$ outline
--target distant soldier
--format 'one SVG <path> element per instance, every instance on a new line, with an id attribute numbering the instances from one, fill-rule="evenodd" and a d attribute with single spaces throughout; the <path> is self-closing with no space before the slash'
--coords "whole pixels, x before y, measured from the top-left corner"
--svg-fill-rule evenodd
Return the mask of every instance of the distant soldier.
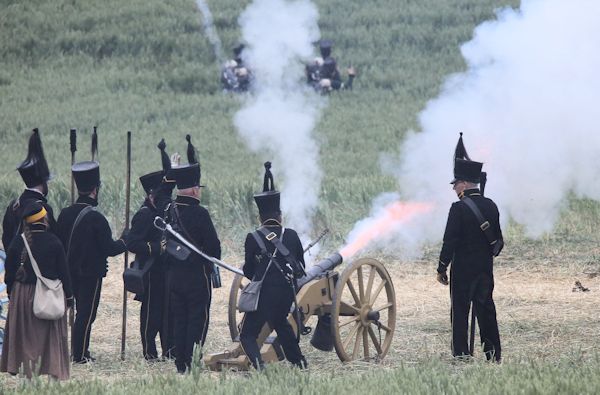
<path id="1" fill-rule="evenodd" d="M 167 270 L 164 253 L 166 244 L 161 232 L 154 225 L 154 219 L 158 216 L 162 217 L 166 206 L 170 204 L 175 183 L 170 177 L 171 162 L 165 151 L 166 145 L 163 138 L 158 146 L 161 152 L 163 170 L 150 173 L 140 177 L 140 182 L 147 195 L 142 206 L 133 217 L 130 231 L 127 238 L 127 248 L 136 255 L 136 260 L 141 261 L 143 269 L 148 269 L 144 279 L 144 295 L 136 295 L 136 300 L 141 300 L 140 326 L 143 354 L 146 359 L 151 361 L 158 360 L 158 354 L 155 341 L 156 335 L 160 334 L 163 358 L 170 358 L 174 346 L 172 336 L 168 336 L 173 330 L 168 307 Z M 151 265 L 149 270 L 145 265 Z"/>
<path id="2" fill-rule="evenodd" d="M 174 330 L 176 353 L 176 366 L 179 373 L 190 371 L 195 344 L 203 347 L 207 334 L 212 293 L 211 276 L 213 272 L 213 264 L 193 252 L 187 256 L 169 256 L 170 268 L 170 297 L 175 326 Z M 188 147 L 187 154 L 189 164 L 172 168 L 172 173 L 177 185 L 177 198 L 166 211 L 166 218 L 173 228 L 185 237 L 199 249 L 208 255 L 220 259 L 221 255 L 221 245 L 208 210 L 200 205 L 201 189 L 201 170 L 196 155 L 195 149 L 191 142 L 191 137 L 187 134 Z"/>
<path id="3" fill-rule="evenodd" d="M 86 363 L 96 360 L 89 354 L 89 347 L 92 324 L 95 320 L 103 281 L 108 269 L 107 264 L 107 257 L 122 254 L 126 248 L 123 234 L 119 240 L 113 240 L 111 229 L 107 220 L 96 208 L 101 184 L 99 163 L 94 160 L 96 155 L 96 135 L 94 134 L 92 144 L 92 161 L 86 161 L 77 163 L 72 166 L 72 172 L 79 196 L 74 204 L 62 210 L 58 219 L 59 235 L 65 249 L 70 271 L 76 305 L 76 315 L 71 335 L 72 356 L 74 363 Z"/>
<path id="4" fill-rule="evenodd" d="M 481 173 L 482 163 L 471 161 L 465 150 L 461 134 L 455 152 L 454 179 L 451 183 L 460 200 L 451 206 L 445 231 L 437 272 L 437 281 L 448 286 L 447 268 L 451 265 L 450 282 L 452 338 L 452 354 L 457 357 L 473 355 L 468 345 L 468 323 L 469 307 L 472 301 L 479 325 L 481 340 L 487 360 L 501 361 L 501 347 L 495 305 L 492 296 L 494 286 L 493 271 L 493 257 L 499 254 L 503 245 L 503 238 L 500 226 L 498 209 L 493 201 L 483 196 L 485 173 Z M 481 190 L 477 187 L 481 181 Z"/>
<path id="5" fill-rule="evenodd" d="M 259 212 L 261 228 L 247 235 L 245 243 L 245 262 L 243 267 L 244 275 L 251 280 L 264 279 L 260 295 L 257 311 L 246 313 L 241 326 L 240 340 L 244 351 L 255 369 L 262 369 L 263 363 L 257 342 L 257 338 L 261 330 L 266 323 L 277 332 L 278 339 L 283 349 L 286 359 L 296 366 L 306 369 L 307 363 L 298 345 L 298 339 L 287 319 L 295 296 L 295 281 L 305 266 L 303 248 L 297 233 L 292 228 L 283 228 L 280 207 L 280 193 L 275 190 L 270 162 L 266 162 L 263 188 L 263 192 L 254 196 Z M 276 246 L 275 239 L 283 244 L 284 248 L 288 250 L 291 260 L 302 267 L 293 267 Z"/>
<path id="6" fill-rule="evenodd" d="M 245 92 L 249 90 L 252 79 L 252 74 L 249 69 L 245 66 L 241 55 L 244 49 L 244 45 L 240 44 L 233 49 L 234 58 L 225 62 L 221 71 L 221 80 L 222 86 L 225 91 L 238 92 Z"/>
<path id="7" fill-rule="evenodd" d="M 47 201 L 48 187 L 48 182 L 51 178 L 48 166 L 44 154 L 39 131 L 36 127 L 32 132 L 29 140 L 28 153 L 26 158 L 17 168 L 18 171 L 26 186 L 24 191 L 19 198 L 11 201 L 6 210 L 3 220 L 3 229 L 2 242 L 5 250 L 7 250 L 15 236 L 21 233 L 22 221 L 22 209 L 32 201 L 38 201 L 43 205 L 47 213 L 47 219 L 49 226 L 49 230 L 56 235 L 58 231 L 52 208 L 51 208 Z"/>
<path id="8" fill-rule="evenodd" d="M 348 78 L 347 82 L 343 82 L 336 60 L 331 55 L 333 44 L 331 40 L 324 39 L 319 42 L 319 46 L 321 57 L 316 58 L 313 63 L 308 65 L 306 68 L 307 79 L 308 83 L 321 93 L 328 93 L 334 90 L 347 89 L 351 91 L 356 73 L 355 69 L 352 67 L 347 68 Z"/>

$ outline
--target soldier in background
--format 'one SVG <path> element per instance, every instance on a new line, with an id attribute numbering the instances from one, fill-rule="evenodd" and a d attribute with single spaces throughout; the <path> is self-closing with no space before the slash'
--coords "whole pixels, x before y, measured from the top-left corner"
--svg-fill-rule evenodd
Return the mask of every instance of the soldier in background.
<path id="1" fill-rule="evenodd" d="M 17 169 L 26 186 L 25 189 L 18 199 L 11 200 L 7 208 L 3 220 L 3 227 L 2 242 L 5 250 L 8 250 L 10 244 L 16 235 L 21 234 L 22 214 L 22 209 L 33 201 L 40 202 L 44 207 L 47 213 L 47 219 L 49 226 L 49 231 L 55 234 L 58 232 L 56 221 L 53 214 L 53 211 L 47 201 L 48 187 L 48 182 L 51 178 L 48 166 L 44 154 L 39 131 L 36 127 L 33 131 L 29 139 L 27 158 L 17 167 Z"/>
<path id="2" fill-rule="evenodd" d="M 107 264 L 107 257 L 122 254 L 126 248 L 123 234 L 119 240 L 113 240 L 111 229 L 107 220 L 97 209 L 100 186 L 100 172 L 99 163 L 94 160 L 96 155 L 96 135 L 94 134 L 92 142 L 92 161 L 86 161 L 77 163 L 72 166 L 72 172 L 79 196 L 74 204 L 62 210 L 58 219 L 59 235 L 65 249 L 68 262 L 76 305 L 76 314 L 71 336 L 72 358 L 75 363 L 87 363 L 96 360 L 90 355 L 89 347 L 92 324 L 95 320 L 103 281 L 108 269 Z"/>
<path id="3" fill-rule="evenodd" d="M 244 49 L 244 45 L 240 44 L 233 49 L 234 58 L 226 61 L 221 71 L 221 81 L 223 89 L 230 92 L 246 92 L 250 87 L 252 79 L 252 72 L 245 66 L 241 55 Z"/>
<path id="4" fill-rule="evenodd" d="M 503 245 L 503 239 L 499 221 L 499 214 L 496 204 L 490 199 L 483 197 L 484 181 L 479 189 L 478 185 L 482 179 L 482 163 L 471 161 L 464 147 L 461 134 L 455 153 L 453 189 L 461 200 L 452 204 L 449 214 L 437 271 L 437 280 L 444 285 L 448 285 L 447 267 L 451 265 L 450 282 L 452 338 L 452 352 L 455 357 L 471 356 L 473 351 L 468 348 L 468 322 L 469 308 L 472 301 L 480 328 L 481 341 L 487 360 L 501 361 L 501 347 L 495 305 L 492 296 L 494 287 L 493 268 L 493 257 L 498 255 Z M 470 206 L 474 204 L 478 213 Z"/>
<path id="5" fill-rule="evenodd" d="M 241 326 L 240 341 L 243 349 L 255 369 L 263 369 L 263 363 L 257 342 L 257 338 L 266 323 L 277 332 L 277 338 L 283 349 L 286 359 L 296 366 L 303 368 L 307 368 L 307 363 L 299 347 L 298 338 L 288 320 L 288 315 L 295 297 L 293 283 L 296 272 L 299 268 L 289 267 L 286 261 L 276 249 L 274 244 L 260 230 L 263 229 L 278 238 L 289 251 L 290 255 L 296 263 L 304 267 L 304 251 L 298 235 L 292 228 L 283 228 L 282 223 L 280 205 L 280 193 L 275 190 L 270 162 L 266 162 L 263 188 L 263 192 L 253 195 L 259 210 L 261 226 L 258 230 L 247 235 L 245 243 L 245 262 L 243 268 L 244 276 L 251 280 L 259 280 L 264 277 L 257 311 L 246 313 Z M 273 261 L 269 264 L 273 255 Z"/>
<path id="6" fill-rule="evenodd" d="M 170 320 L 168 297 L 167 270 L 164 253 L 166 244 L 161 232 L 154 225 L 154 220 L 157 216 L 162 217 L 166 206 L 170 205 L 175 182 L 170 178 L 171 162 L 165 151 L 166 145 L 163 138 L 158 146 L 161 152 L 163 170 L 153 172 L 140 177 L 140 182 L 146 194 L 145 200 L 141 207 L 133 217 L 129 234 L 127 238 L 127 249 L 136 255 L 136 260 L 142 261 L 142 268 L 146 269 L 145 265 L 152 265 L 144 277 L 144 295 L 137 294 L 135 299 L 141 301 L 140 322 L 140 330 L 144 359 L 151 361 L 159 360 L 155 340 L 158 333 L 160 337 L 163 358 L 171 358 L 174 354 L 173 339 L 170 335 L 173 329 Z"/>
<path id="7" fill-rule="evenodd" d="M 335 58 L 331 54 L 334 43 L 330 40 L 323 39 L 319 43 L 320 57 L 315 58 L 314 62 L 306 66 L 307 82 L 317 90 L 322 93 L 328 93 L 334 90 L 346 89 L 351 90 L 353 86 L 353 82 L 356 75 L 356 70 L 352 67 L 347 68 L 348 78 L 346 82 L 343 81 Z"/>
<path id="8" fill-rule="evenodd" d="M 213 272 L 213 264 L 193 252 L 186 257 L 169 257 L 170 267 L 170 296 L 175 326 L 174 330 L 176 353 L 176 365 L 178 373 L 184 373 L 191 369 L 192 358 L 195 345 L 203 346 L 205 342 L 209 323 L 209 316 L 212 293 L 211 276 Z M 166 211 L 166 218 L 173 228 L 206 254 L 221 259 L 221 245 L 208 210 L 200 205 L 201 189 L 201 169 L 196 157 L 195 149 L 191 142 L 191 137 L 187 134 L 188 147 L 187 154 L 189 164 L 172 168 L 172 173 L 177 185 L 177 198 Z"/>

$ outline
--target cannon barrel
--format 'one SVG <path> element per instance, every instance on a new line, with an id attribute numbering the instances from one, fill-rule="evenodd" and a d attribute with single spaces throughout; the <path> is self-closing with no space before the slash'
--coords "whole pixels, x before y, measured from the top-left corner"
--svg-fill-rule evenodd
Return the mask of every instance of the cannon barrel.
<path id="1" fill-rule="evenodd" d="M 306 275 L 298 279 L 298 289 L 310 281 L 318 277 L 328 271 L 333 269 L 342 263 L 343 259 L 341 255 L 337 251 L 328 257 L 313 265 L 308 269 L 306 271 Z"/>

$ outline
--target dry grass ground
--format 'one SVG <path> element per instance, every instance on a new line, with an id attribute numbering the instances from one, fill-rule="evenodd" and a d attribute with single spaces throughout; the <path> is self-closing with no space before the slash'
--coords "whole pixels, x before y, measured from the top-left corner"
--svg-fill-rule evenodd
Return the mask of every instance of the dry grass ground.
<path id="1" fill-rule="evenodd" d="M 600 276 L 592 277 L 585 273 L 598 271 L 599 265 L 595 257 L 600 256 L 600 249 L 591 241 L 554 245 L 551 240 L 539 242 L 523 241 L 508 247 L 503 257 L 497 260 L 495 272 L 496 285 L 495 296 L 505 361 L 515 361 L 527 359 L 550 362 L 572 358 L 592 358 L 597 350 L 596 341 L 600 336 L 600 317 L 598 304 L 600 289 Z M 450 337 L 448 288 L 436 283 L 434 275 L 435 250 L 430 250 L 421 261 L 400 262 L 382 258 L 394 280 L 398 309 L 396 333 L 392 347 L 384 362 L 379 366 L 361 362 L 342 365 L 334 352 L 326 353 L 315 350 L 308 344 L 308 336 L 302 340 L 302 347 L 307 355 L 313 374 L 330 374 L 334 372 L 363 372 L 376 369 L 389 369 L 400 364 L 415 365 L 433 359 L 450 362 L 449 347 Z M 128 298 L 127 352 L 125 362 L 119 359 L 121 324 L 122 274 L 122 258 L 111 260 L 110 272 L 104 283 L 98 316 L 92 332 L 91 351 L 98 359 L 95 364 L 73 367 L 72 379 L 85 381 L 94 379 L 109 382 L 135 376 L 173 374 L 174 364 L 166 362 L 148 364 L 141 357 L 139 334 L 139 303 Z M 205 352 L 217 352 L 231 345 L 227 323 L 228 294 L 232 276 L 223 272 L 223 287 L 215 290 L 211 311 L 211 323 Z M 575 280 L 580 280 L 590 292 L 572 292 Z M 17 383 L 19 379 L 2 376 L 0 384 L 11 386 Z M 236 263 L 235 257 L 229 257 L 228 261 Z M 483 358 L 479 351 L 477 358 Z"/>

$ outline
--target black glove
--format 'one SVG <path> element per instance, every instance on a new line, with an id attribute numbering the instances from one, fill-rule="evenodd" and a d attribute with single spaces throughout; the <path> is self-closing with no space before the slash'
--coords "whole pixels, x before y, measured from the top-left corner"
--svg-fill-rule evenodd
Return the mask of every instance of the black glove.
<path id="1" fill-rule="evenodd" d="M 74 298 L 72 297 L 66 299 L 66 307 L 69 308 L 73 308 L 74 306 Z"/>
<path id="2" fill-rule="evenodd" d="M 448 277 L 446 273 L 447 272 L 437 272 L 437 281 L 443 285 L 448 285 Z"/>

